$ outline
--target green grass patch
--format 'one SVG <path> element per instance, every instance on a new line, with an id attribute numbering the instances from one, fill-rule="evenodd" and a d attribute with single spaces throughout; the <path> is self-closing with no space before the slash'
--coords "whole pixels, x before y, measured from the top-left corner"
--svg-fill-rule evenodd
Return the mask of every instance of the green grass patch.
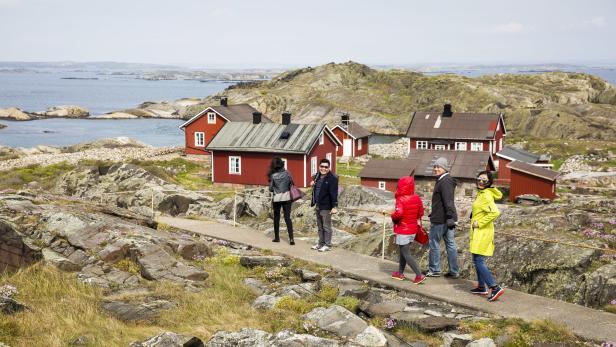
<path id="1" fill-rule="evenodd" d="M 120 270 L 123 271 L 136 275 L 140 274 L 140 268 L 138 264 L 131 259 L 127 258 L 121 260 L 114 264 L 114 268 L 115 267 Z"/>
<path id="2" fill-rule="evenodd" d="M 46 166 L 33 165 L 22 168 L 18 168 L 0 173 L 0 187 L 11 189 L 19 189 L 24 185 L 34 181 L 38 182 L 42 188 L 51 188 L 59 177 L 65 173 L 74 169 L 74 166 L 69 164 L 66 162 L 59 163 Z"/>
<path id="3" fill-rule="evenodd" d="M 338 297 L 335 301 L 335 304 L 344 307 L 350 311 L 356 313 L 360 303 L 359 299 L 358 299 L 354 297 L 344 296 L 340 296 L 342 297 Z"/>
<path id="4" fill-rule="evenodd" d="M 177 184 L 189 190 L 204 190 L 211 189 L 212 185 L 209 167 L 181 158 L 173 158 L 175 159 L 164 161 L 146 161 L 134 160 L 130 163 L 142 168 L 157 177 L 171 183 Z"/>
<path id="5" fill-rule="evenodd" d="M 616 314 L 616 305 L 608 304 L 609 305 L 605 305 L 604 308 L 605 311 Z"/>
<path id="6" fill-rule="evenodd" d="M 501 335 L 505 334 L 511 337 L 505 346 L 531 346 L 540 343 L 547 343 L 569 345 L 579 345 L 580 341 L 565 327 L 548 320 L 539 320 L 528 322 L 521 319 L 514 318 L 512 319 L 496 319 L 473 321 L 463 321 L 461 327 L 462 331 L 472 334 L 475 339 L 486 337 L 494 339 Z"/>

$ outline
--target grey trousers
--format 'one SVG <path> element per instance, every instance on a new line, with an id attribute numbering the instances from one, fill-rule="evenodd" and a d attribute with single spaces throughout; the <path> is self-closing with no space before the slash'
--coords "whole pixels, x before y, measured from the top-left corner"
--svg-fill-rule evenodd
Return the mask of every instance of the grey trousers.
<path id="1" fill-rule="evenodd" d="M 316 212 L 318 232 L 319 238 L 318 242 L 318 246 L 321 247 L 324 245 L 331 247 L 332 231 L 331 210 L 318 210 L 317 208 Z"/>

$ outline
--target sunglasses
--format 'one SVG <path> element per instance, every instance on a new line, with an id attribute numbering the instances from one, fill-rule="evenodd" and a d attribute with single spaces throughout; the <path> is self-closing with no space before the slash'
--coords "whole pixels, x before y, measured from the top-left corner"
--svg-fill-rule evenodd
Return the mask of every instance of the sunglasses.
<path id="1" fill-rule="evenodd" d="M 488 183 L 489 181 L 489 179 L 477 178 L 476 180 L 477 182 Z"/>
<path id="2" fill-rule="evenodd" d="M 327 166 L 321 165 L 320 168 L 327 169 L 329 169 L 329 166 Z"/>

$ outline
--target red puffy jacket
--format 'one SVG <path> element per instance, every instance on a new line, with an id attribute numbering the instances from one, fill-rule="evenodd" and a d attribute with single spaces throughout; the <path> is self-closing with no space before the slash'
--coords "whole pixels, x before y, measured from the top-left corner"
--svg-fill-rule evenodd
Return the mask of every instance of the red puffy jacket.
<path id="1" fill-rule="evenodd" d="M 394 226 L 394 233 L 398 234 L 411 235 L 416 233 L 419 229 L 419 224 L 424 213 L 423 203 L 419 196 L 415 194 L 415 187 L 414 178 L 410 176 L 407 176 L 400 178 L 395 195 L 396 199 L 396 207 L 391 216 Z"/>

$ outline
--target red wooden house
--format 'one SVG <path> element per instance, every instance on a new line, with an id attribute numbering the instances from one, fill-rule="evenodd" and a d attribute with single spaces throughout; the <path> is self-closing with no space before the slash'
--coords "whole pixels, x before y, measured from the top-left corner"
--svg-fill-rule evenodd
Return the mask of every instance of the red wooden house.
<path id="1" fill-rule="evenodd" d="M 247 104 L 228 105 L 227 98 L 223 96 L 220 101 L 220 106 L 211 106 L 202 111 L 181 125 L 180 129 L 184 130 L 185 134 L 185 154 L 196 154 L 207 155 L 211 154 L 205 150 L 207 146 L 225 124 L 229 122 L 252 122 L 254 113 L 259 113 L 256 109 Z M 261 116 L 262 122 L 272 122 L 268 118 Z"/>
<path id="2" fill-rule="evenodd" d="M 509 184 L 511 177 L 511 172 L 508 164 L 514 161 L 519 161 L 546 168 L 551 168 L 552 166 L 549 162 L 551 158 L 550 155 L 544 154 L 540 155 L 532 153 L 510 146 L 506 146 L 499 152 L 495 154 L 499 158 L 498 177 L 498 183 Z"/>
<path id="3" fill-rule="evenodd" d="M 488 170 L 493 171 L 495 168 L 491 153 L 487 152 L 453 151 L 427 150 L 411 150 L 407 159 L 398 159 L 394 160 L 386 159 L 374 159 L 369 161 L 359 174 L 361 181 L 361 185 L 395 192 L 399 178 L 409 175 L 413 172 L 417 183 L 423 180 L 434 181 L 434 176 L 432 170 L 435 160 L 440 157 L 445 157 L 448 161 L 450 168 L 449 172 L 452 176 L 462 183 L 467 183 L 474 185 L 476 175 L 483 170 Z"/>
<path id="4" fill-rule="evenodd" d="M 511 180 L 510 185 L 509 200 L 513 202 L 519 196 L 525 194 L 534 194 L 543 198 L 553 200 L 556 196 L 556 180 L 560 173 L 541 167 L 517 160 L 507 164 L 511 172 Z"/>
<path id="5" fill-rule="evenodd" d="M 272 123 L 263 123 L 255 116 L 254 122 L 230 122 L 225 125 L 205 149 L 212 152 L 212 182 L 217 183 L 223 183 L 247 185 L 268 185 L 267 173 L 271 160 L 275 156 L 280 156 L 293 177 L 297 187 L 306 187 L 311 183 L 311 178 L 317 171 L 320 160 L 325 158 L 330 160 L 332 173 L 336 171 L 337 149 L 341 144 L 325 124 L 290 124 L 290 114 L 284 113 L 282 119 L 282 124 Z"/>
<path id="6" fill-rule="evenodd" d="M 473 151 L 485 151 L 494 154 L 503 149 L 503 142 L 506 132 L 503 114 L 491 113 L 466 113 L 452 112 L 451 105 L 445 104 L 443 112 L 434 111 L 430 112 L 414 112 L 406 134 L 409 139 L 409 149 L 425 150 L 423 149 L 440 150 Z"/>
<path id="7" fill-rule="evenodd" d="M 338 148 L 338 157 L 348 157 L 355 158 L 369 153 L 369 137 L 371 136 L 371 132 L 364 128 L 356 122 L 350 122 L 349 115 L 343 113 L 340 125 L 337 125 L 331 130 L 342 144 L 342 146 Z"/>

